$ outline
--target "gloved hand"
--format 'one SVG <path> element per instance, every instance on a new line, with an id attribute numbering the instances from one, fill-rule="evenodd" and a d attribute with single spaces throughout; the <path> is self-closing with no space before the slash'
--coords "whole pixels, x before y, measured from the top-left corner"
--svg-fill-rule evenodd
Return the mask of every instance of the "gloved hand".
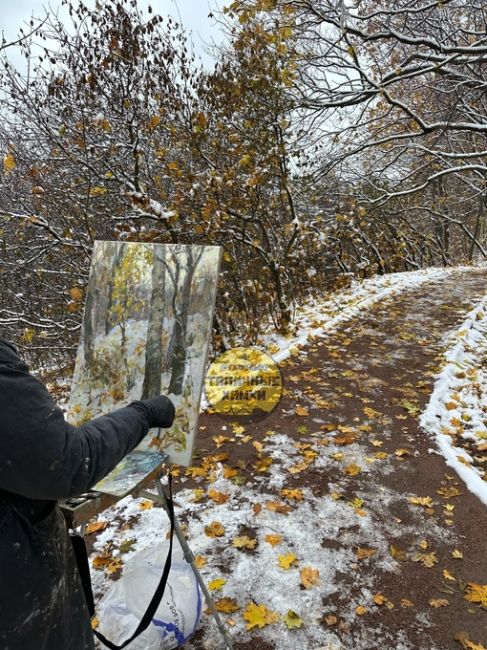
<path id="1" fill-rule="evenodd" d="M 167 428 L 171 427 L 175 416 L 175 406 L 169 398 L 163 395 L 152 398 L 133 402 L 129 405 L 135 408 L 145 415 L 149 428 L 158 427 L 163 428 Z"/>

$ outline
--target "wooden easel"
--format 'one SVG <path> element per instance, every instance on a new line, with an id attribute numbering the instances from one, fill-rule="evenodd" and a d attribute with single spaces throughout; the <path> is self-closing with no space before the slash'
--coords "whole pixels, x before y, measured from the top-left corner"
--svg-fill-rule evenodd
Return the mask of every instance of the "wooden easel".
<path id="1" fill-rule="evenodd" d="M 116 503 L 121 498 L 95 491 L 91 491 L 80 496 L 63 501 L 60 505 L 71 528 L 80 528 L 80 534 L 83 535 L 88 521 Z M 195 558 L 185 538 L 177 518 L 175 518 L 174 530 L 183 551 L 184 558 L 191 567 L 211 613 L 225 642 L 224 650 L 232 650 L 232 640 L 217 610 L 214 602 L 195 563 Z M 162 506 L 168 514 L 168 502 L 163 483 L 164 471 L 162 465 L 149 472 L 131 491 L 130 495 L 134 497 L 143 496 L 152 500 Z M 154 486 L 154 481 L 158 493 L 147 492 L 147 488 Z"/>

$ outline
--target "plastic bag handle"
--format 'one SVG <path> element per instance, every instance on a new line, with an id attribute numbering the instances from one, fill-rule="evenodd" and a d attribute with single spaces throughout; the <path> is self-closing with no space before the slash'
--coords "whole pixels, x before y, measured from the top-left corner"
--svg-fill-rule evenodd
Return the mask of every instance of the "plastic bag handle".
<path id="1" fill-rule="evenodd" d="M 168 478 L 169 496 L 166 496 L 166 501 L 167 511 L 170 522 L 170 530 L 169 549 L 160 581 L 148 606 L 133 635 L 120 645 L 116 645 L 107 639 L 99 632 L 95 628 L 94 633 L 101 642 L 111 650 L 120 650 L 124 648 L 142 633 L 150 624 L 163 597 L 171 566 L 172 560 L 173 537 L 175 525 L 174 508 L 172 496 L 172 478 L 170 472 Z"/>

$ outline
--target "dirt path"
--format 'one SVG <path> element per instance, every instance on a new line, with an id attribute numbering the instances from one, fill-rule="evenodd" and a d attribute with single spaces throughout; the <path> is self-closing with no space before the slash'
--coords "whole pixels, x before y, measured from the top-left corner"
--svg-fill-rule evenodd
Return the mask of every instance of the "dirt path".
<path id="1" fill-rule="evenodd" d="M 279 407 L 266 419 L 245 427 L 249 437 L 216 444 L 213 438 L 227 428 L 217 416 L 201 416 L 198 452 L 201 459 L 213 454 L 224 454 L 226 466 L 238 468 L 244 498 L 245 486 L 258 485 L 262 493 L 273 494 L 272 477 L 279 460 L 266 468 L 261 462 L 265 455 L 258 443 L 269 445 L 269 430 L 288 436 L 306 460 L 305 450 L 314 452 L 304 470 L 289 476 L 288 488 L 310 487 L 317 500 L 330 498 L 355 505 L 357 524 L 347 519 L 331 522 L 317 516 L 315 531 L 324 554 L 353 549 L 354 555 L 344 571 L 340 564 L 333 580 L 341 586 L 323 598 L 320 623 L 324 631 L 333 631 L 344 650 L 411 647 L 420 650 L 474 648 L 466 639 L 487 645 L 487 612 L 464 598 L 467 582 L 487 584 L 487 509 L 472 495 L 433 449 L 434 443 L 419 429 L 418 416 L 428 401 L 444 345 L 444 334 L 459 325 L 474 301 L 486 292 L 487 272 L 454 273 L 448 280 L 423 286 L 377 306 L 346 324 L 340 332 L 309 343 L 306 355 L 291 358 L 282 367 L 286 393 Z M 281 648 L 277 630 L 274 644 L 252 629 L 248 642 L 236 643 L 236 649 Z M 204 648 L 205 628 L 188 646 Z M 180 487 L 205 487 L 201 479 Z M 423 505 L 410 503 L 411 495 L 424 498 Z M 462 642 L 453 638 L 463 631 L 467 635 Z M 365 528 L 361 524 L 366 516 L 372 524 Z"/>

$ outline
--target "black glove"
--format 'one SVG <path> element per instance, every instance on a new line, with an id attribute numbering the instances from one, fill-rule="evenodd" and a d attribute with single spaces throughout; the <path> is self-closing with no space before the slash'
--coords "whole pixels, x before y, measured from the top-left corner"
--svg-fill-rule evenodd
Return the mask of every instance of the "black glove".
<path id="1" fill-rule="evenodd" d="M 169 398 L 163 395 L 152 398 L 133 402 L 128 405 L 135 408 L 145 416 L 148 423 L 149 428 L 158 427 L 163 428 L 167 428 L 171 427 L 175 416 L 175 406 Z"/>

